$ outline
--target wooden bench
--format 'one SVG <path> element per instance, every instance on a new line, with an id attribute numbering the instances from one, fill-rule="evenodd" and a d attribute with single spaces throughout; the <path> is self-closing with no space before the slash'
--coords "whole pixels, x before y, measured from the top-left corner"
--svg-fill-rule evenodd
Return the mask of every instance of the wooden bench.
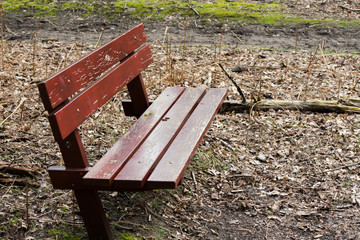
<path id="1" fill-rule="evenodd" d="M 48 79 L 38 84 L 39 91 L 46 110 L 49 112 L 49 120 L 55 139 L 58 143 L 66 166 L 53 166 L 48 169 L 54 189 L 73 189 L 90 239 L 112 239 L 112 235 L 97 190 L 128 191 L 140 191 L 163 188 L 173 189 L 180 183 L 185 170 L 224 99 L 227 93 L 226 89 L 207 89 L 172 87 L 166 88 L 150 105 L 141 75 L 142 71 L 153 61 L 149 45 L 145 44 L 147 40 L 142 23 L 86 56 Z M 138 118 L 136 122 L 94 166 L 90 168 L 77 127 L 126 85 L 131 99 L 123 102 L 124 111 L 126 115 L 133 115 Z"/>

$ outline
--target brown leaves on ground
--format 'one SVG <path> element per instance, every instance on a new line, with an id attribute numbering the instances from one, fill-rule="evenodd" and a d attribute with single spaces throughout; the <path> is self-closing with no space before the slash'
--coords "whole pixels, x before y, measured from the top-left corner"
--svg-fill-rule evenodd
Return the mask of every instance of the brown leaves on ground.
<path id="1" fill-rule="evenodd" d="M 359 175 L 360 119 L 358 115 L 320 114 L 281 110 L 238 114 L 229 113 L 217 116 L 185 175 L 184 185 L 175 190 L 138 193 L 103 193 L 104 205 L 116 236 L 126 233 L 146 238 L 209 239 L 260 239 L 305 238 L 350 239 L 358 238 L 360 195 Z M 19 186 L 16 181 L 27 177 L 7 173 L 6 177 L 15 180 L 8 184 L 2 184 L 0 190 L 0 237 L 12 239 L 24 238 L 31 239 L 65 237 L 69 235 L 86 236 L 70 191 L 52 190 L 46 170 L 48 165 L 62 165 L 61 155 L 54 140 L 36 88 L 36 82 L 57 71 L 92 50 L 95 46 L 70 43 L 49 42 L 38 44 L 35 58 L 36 71 L 33 75 L 32 45 L 28 43 L 5 42 L 4 70 L 0 74 L 1 82 L 0 123 L 0 165 L 29 168 L 40 174 L 35 176 L 39 188 Z M 360 97 L 359 74 L 360 55 L 344 53 L 333 53 L 304 51 L 238 48 L 230 47 L 220 52 L 212 46 L 187 46 L 184 53 L 182 46 L 152 45 L 155 63 L 146 70 L 144 75 L 150 98 L 154 99 L 167 86 L 178 85 L 192 87 L 225 87 L 230 90 L 228 99 L 241 101 L 236 89 L 219 68 L 217 62 L 221 62 L 228 71 L 235 67 L 247 68 L 240 73 L 231 73 L 248 98 L 301 99 L 316 99 L 335 100 L 340 96 Z M 127 96 L 126 92 L 121 92 L 92 117 L 83 124 L 80 130 L 91 162 L 98 160 L 116 140 L 122 134 L 130 127 L 134 119 L 124 117 L 119 101 Z"/>

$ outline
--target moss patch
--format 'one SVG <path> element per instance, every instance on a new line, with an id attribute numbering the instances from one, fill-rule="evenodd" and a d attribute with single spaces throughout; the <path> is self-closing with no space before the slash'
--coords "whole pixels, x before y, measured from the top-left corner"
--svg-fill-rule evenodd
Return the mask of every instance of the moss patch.
<path id="1" fill-rule="evenodd" d="M 299 24 L 322 25 L 341 27 L 360 27 L 360 20 L 343 20 L 329 19 L 323 20 L 313 19 L 309 19 L 293 16 L 282 13 L 285 8 L 284 4 L 276 3 L 251 3 L 244 1 L 239 1 L 233 2 L 222 0 L 218 0 L 211 3 L 206 2 L 188 1 L 136 0 L 121 1 L 116 0 L 104 1 L 91 0 L 87 1 L 81 0 L 61 3 L 55 0 L 11 0 L 1 2 L 5 11 L 12 12 L 22 12 L 39 17 L 43 17 L 54 16 L 59 13 L 74 13 L 86 18 L 92 16 L 104 17 L 108 19 L 113 19 L 123 15 L 139 18 L 143 20 L 152 19 L 161 19 L 167 16 L 173 15 L 178 16 L 199 16 L 206 21 L 211 21 L 214 19 L 221 21 L 226 21 L 248 23 L 257 23 L 265 25 L 294 25 Z"/>

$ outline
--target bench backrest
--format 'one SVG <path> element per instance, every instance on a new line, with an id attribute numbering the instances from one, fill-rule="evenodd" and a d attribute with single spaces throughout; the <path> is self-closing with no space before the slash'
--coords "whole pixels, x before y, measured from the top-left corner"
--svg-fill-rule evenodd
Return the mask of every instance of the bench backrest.
<path id="1" fill-rule="evenodd" d="M 144 85 L 141 76 L 141 72 L 153 61 L 149 45 L 142 46 L 147 40 L 143 25 L 141 24 L 101 47 L 50 78 L 38 84 L 39 91 L 46 110 L 49 112 L 49 118 L 54 137 L 59 144 L 65 161 L 65 165 L 76 167 L 87 167 L 88 164 L 78 132 L 77 127 L 99 108 L 118 92 L 126 86 L 127 86 L 134 104 L 139 104 L 135 108 L 145 108 L 149 105 Z M 83 160 L 84 164 L 80 164 Z"/>

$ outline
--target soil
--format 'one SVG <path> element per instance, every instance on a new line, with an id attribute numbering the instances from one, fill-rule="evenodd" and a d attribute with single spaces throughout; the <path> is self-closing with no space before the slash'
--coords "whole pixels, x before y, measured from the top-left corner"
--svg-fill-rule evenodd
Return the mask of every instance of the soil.
<path id="1" fill-rule="evenodd" d="M 145 239 L 360 239 L 360 177 L 359 155 L 360 151 L 360 118 L 354 114 L 320 114 L 281 110 L 276 111 L 245 113 L 228 113 L 217 116 L 186 173 L 184 184 L 175 190 L 163 190 L 135 193 L 102 192 L 101 196 L 114 233 L 118 240 L 130 235 Z M 272 97 L 278 99 L 317 98 L 329 100 L 337 99 L 338 95 L 360 98 L 359 78 L 360 29 L 323 28 L 310 26 L 278 27 L 229 23 L 204 23 L 196 19 L 189 20 L 186 33 L 187 51 L 185 56 L 175 45 L 172 52 L 173 69 L 168 62 L 168 57 L 155 40 L 164 41 L 167 26 L 174 44 L 183 45 L 185 20 L 175 18 L 162 21 L 146 21 L 145 26 L 152 46 L 155 62 L 143 75 L 150 92 L 149 97 L 154 99 L 165 86 L 224 87 L 229 89 L 229 100 L 239 100 L 238 91 L 215 64 L 221 60 L 227 69 L 242 65 L 260 67 L 241 73 L 232 73 L 248 98 L 255 95 Z M 1 85 L 0 122 L 13 113 L 12 117 L 1 127 L 0 165 L 23 167 L 37 171 L 36 177 L 25 178 L 20 174 L 1 175 L 2 179 L 9 178 L 11 183 L 1 184 L 0 237 L 7 239 L 86 239 L 86 233 L 71 192 L 52 189 L 46 170 L 47 166 L 63 164 L 39 98 L 35 83 L 94 49 L 103 29 L 102 43 L 141 22 L 137 20 L 107 22 L 97 19 L 80 19 L 75 16 L 57 21 L 41 20 L 38 34 L 37 61 L 34 75 L 32 66 L 32 43 L 37 25 L 35 19 L 8 15 L 6 21 L 11 32 L 7 33 L 5 68 L 1 73 Z M 117 139 L 109 138 L 123 134 L 135 120 L 126 118 L 117 105 L 127 94 L 122 92 L 95 117 L 90 118 L 80 129 L 90 161 L 95 163 Z M 336 53 L 311 54 L 320 44 Z M 221 43 L 225 47 L 220 54 L 214 47 Z M 304 93 L 304 84 L 308 77 L 309 91 Z M 26 181 L 31 184 L 27 189 L 24 185 Z M 60 41 L 48 41 L 53 37 Z M 263 70 L 270 66 L 274 70 Z M 25 99 L 20 108 L 21 99 Z M 232 30 L 241 40 L 235 37 Z"/>
<path id="2" fill-rule="evenodd" d="M 258 47 L 280 49 L 284 50 L 297 48 L 302 49 L 316 49 L 321 43 L 325 50 L 356 52 L 360 51 L 360 42 L 358 41 L 360 34 L 360 29 L 354 28 L 321 27 L 312 25 L 280 26 L 250 25 L 238 23 L 223 23 L 214 21 L 210 23 L 195 19 L 190 19 L 187 24 L 186 43 L 193 45 L 214 45 L 217 41 L 219 45 L 219 36 L 222 35 L 222 44 L 225 46 L 241 45 L 243 44 L 254 47 Z M 142 22 L 141 20 L 128 20 L 124 19 L 110 22 L 95 18 L 82 19 L 75 16 L 70 16 L 56 21 L 46 20 L 41 20 L 38 34 L 38 38 L 44 40 L 51 38 L 66 42 L 90 42 L 97 43 L 102 32 L 102 42 L 106 42 L 117 36 L 122 32 Z M 163 40 L 165 36 L 165 31 L 172 36 L 173 43 L 178 44 L 183 43 L 184 39 L 185 20 L 173 19 L 170 18 L 163 21 L 158 21 L 150 20 L 145 22 L 145 27 L 150 41 Z M 37 25 L 37 21 L 30 17 L 22 16 L 8 16 L 7 21 L 8 27 L 14 32 L 8 36 L 8 40 L 23 40 L 27 41 L 33 39 Z M 237 39 L 240 38 L 241 42 Z"/>

